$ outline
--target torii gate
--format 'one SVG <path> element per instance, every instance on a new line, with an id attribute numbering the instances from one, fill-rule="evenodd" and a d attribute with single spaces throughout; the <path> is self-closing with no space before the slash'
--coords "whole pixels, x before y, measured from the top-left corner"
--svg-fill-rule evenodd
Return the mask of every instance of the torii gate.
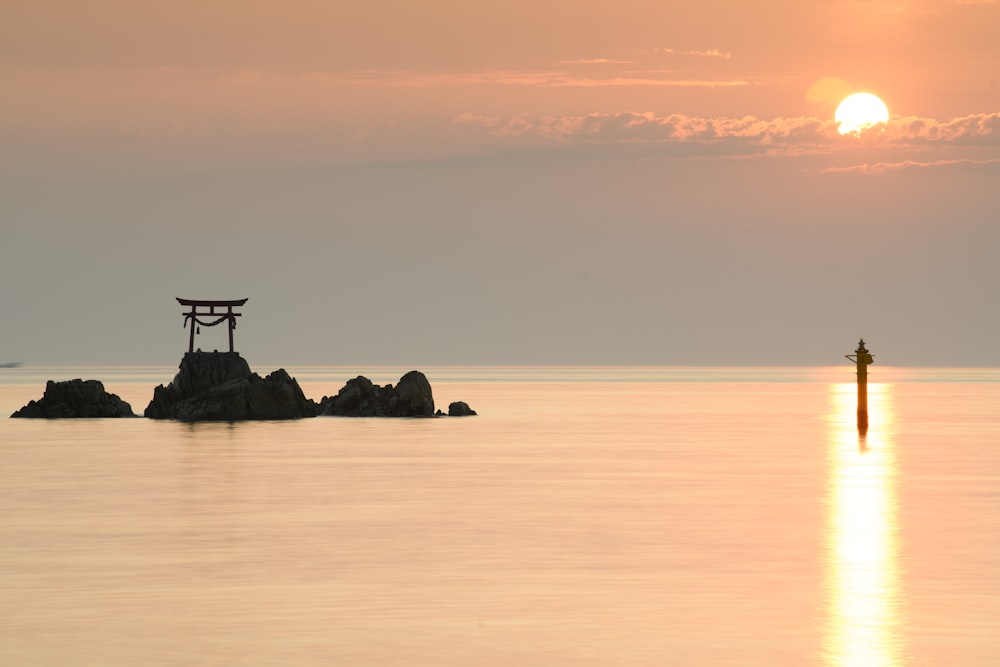
<path id="1" fill-rule="evenodd" d="M 236 326 L 236 318 L 242 314 L 232 311 L 234 307 L 244 305 L 249 298 L 233 300 L 224 300 L 220 301 L 183 299 L 178 297 L 177 301 L 184 306 L 190 306 L 191 310 L 184 314 L 184 327 L 188 326 L 190 320 L 189 354 L 194 352 L 194 338 L 198 325 L 211 327 L 219 324 L 224 321 L 228 321 L 229 345 L 229 352 L 233 352 L 233 331 Z M 198 316 L 216 317 L 215 321 L 201 321 Z M 216 308 L 222 308 L 226 307 L 226 312 L 216 312 Z M 199 311 L 199 307 L 209 309 L 206 311 Z"/>

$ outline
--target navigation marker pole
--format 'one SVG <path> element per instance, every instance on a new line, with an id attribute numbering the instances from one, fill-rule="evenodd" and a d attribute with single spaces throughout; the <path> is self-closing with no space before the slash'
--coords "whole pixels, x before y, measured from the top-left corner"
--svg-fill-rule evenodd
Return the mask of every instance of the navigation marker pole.
<path id="1" fill-rule="evenodd" d="M 867 366 L 874 363 L 873 357 L 866 348 L 862 338 L 854 355 L 846 355 L 844 356 L 856 364 L 857 370 L 858 401 L 857 406 L 857 423 L 859 432 L 863 434 L 867 433 L 868 423 L 867 380 Z"/>

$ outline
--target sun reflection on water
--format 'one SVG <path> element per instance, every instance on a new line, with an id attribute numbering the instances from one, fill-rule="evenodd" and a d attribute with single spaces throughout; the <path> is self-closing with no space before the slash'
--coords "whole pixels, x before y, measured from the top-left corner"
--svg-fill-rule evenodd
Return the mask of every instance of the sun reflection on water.
<path id="1" fill-rule="evenodd" d="M 856 385 L 850 383 L 831 385 L 831 411 L 829 416 L 827 513 L 825 575 L 827 596 L 825 638 L 826 664 L 844 667 L 892 667 L 902 664 L 898 547 L 897 464 L 893 434 L 894 418 L 891 384 L 870 384 L 868 388 L 870 427 L 866 435 L 859 435 L 856 423 Z"/>

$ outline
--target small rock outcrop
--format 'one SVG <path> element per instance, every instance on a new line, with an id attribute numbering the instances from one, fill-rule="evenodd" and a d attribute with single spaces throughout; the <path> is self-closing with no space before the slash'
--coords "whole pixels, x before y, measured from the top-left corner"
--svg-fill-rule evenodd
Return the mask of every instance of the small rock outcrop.
<path id="1" fill-rule="evenodd" d="M 130 405 L 115 394 L 107 393 L 101 381 L 74 379 L 66 381 L 48 381 L 42 398 L 37 401 L 32 401 L 10 416 L 14 418 L 38 418 L 53 419 L 76 418 L 109 418 L 136 417 Z"/>
<path id="2" fill-rule="evenodd" d="M 317 416 L 316 403 L 306 398 L 296 380 L 281 368 L 262 378 L 251 370 L 247 362 L 236 352 L 191 352 L 184 355 L 178 373 L 169 385 L 155 387 L 153 398 L 145 410 L 145 416 L 154 419 L 173 419 L 183 421 L 227 421 L 296 419 Z"/>
<path id="3" fill-rule="evenodd" d="M 375 385 L 367 378 L 360 376 L 348 381 L 336 396 L 322 398 L 319 404 L 319 414 L 325 416 L 376 417 L 430 417 L 435 415 L 433 393 L 429 382 L 424 374 L 414 370 L 405 374 L 394 387 L 390 384 L 383 386 Z"/>
<path id="4" fill-rule="evenodd" d="M 476 416 L 477 414 L 468 404 L 463 401 L 457 401 L 449 404 L 448 409 L 448 416 Z"/>

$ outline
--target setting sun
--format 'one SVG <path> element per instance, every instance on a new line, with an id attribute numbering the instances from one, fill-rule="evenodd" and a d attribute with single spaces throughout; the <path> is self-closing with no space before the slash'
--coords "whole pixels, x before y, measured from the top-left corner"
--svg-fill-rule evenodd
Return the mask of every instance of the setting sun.
<path id="1" fill-rule="evenodd" d="M 888 122 L 889 114 L 887 107 L 879 97 L 870 93 L 855 93 L 845 98 L 838 106 L 835 113 L 835 120 L 840 134 L 859 133 L 871 127 Z"/>

